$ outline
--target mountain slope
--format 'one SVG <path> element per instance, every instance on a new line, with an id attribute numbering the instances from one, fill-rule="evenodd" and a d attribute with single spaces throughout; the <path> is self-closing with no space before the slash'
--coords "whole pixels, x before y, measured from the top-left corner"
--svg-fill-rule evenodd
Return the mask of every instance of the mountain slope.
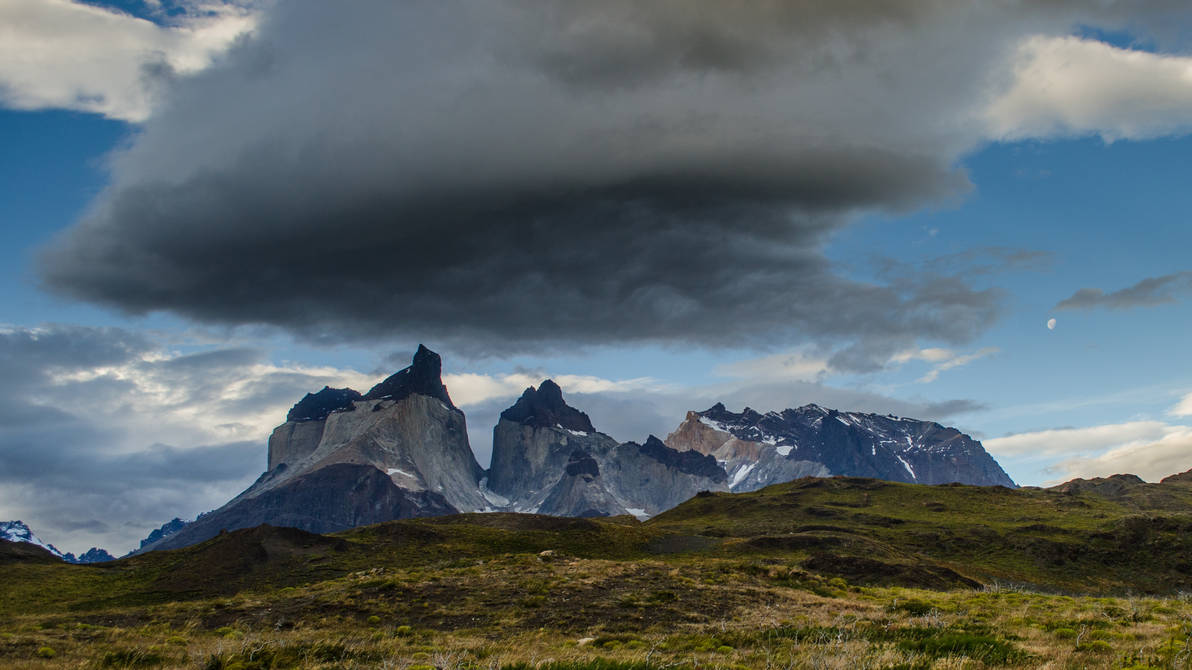
<path id="1" fill-rule="evenodd" d="M 596 431 L 587 415 L 565 403 L 560 387 L 549 379 L 536 388 L 529 387 L 514 405 L 503 412 L 494 431 L 492 464 L 486 483 L 492 502 L 512 511 L 568 516 L 613 516 L 629 513 L 646 518 L 676 505 L 701 490 L 726 490 L 726 475 L 711 456 L 684 454 L 669 448 L 652 436 L 644 445 L 631 442 L 620 444 L 608 435 Z"/>
<path id="2" fill-rule="evenodd" d="M 689 412 L 683 423 L 666 440 L 672 448 L 714 455 L 731 476 L 730 487 L 733 491 L 748 491 L 799 477 L 833 475 L 867 477 L 908 483 L 943 484 L 956 482 L 982 486 L 997 485 L 1011 487 L 1015 484 L 978 442 L 956 430 L 933 422 L 856 412 L 841 412 L 813 405 L 762 414 L 749 408 L 734 414 L 719 403 L 704 412 Z"/>
<path id="3" fill-rule="evenodd" d="M 65 555 L 52 545 L 39 539 L 28 525 L 19 520 L 0 522 L 0 540 L 16 543 L 23 543 L 38 547 L 59 559 L 63 559 Z"/>

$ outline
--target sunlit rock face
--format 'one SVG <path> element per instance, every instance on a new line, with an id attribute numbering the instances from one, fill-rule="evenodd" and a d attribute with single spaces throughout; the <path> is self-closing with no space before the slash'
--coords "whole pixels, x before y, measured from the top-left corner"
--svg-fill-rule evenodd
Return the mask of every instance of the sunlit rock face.
<path id="1" fill-rule="evenodd" d="M 550 379 L 528 389 L 501 416 L 494 430 L 491 468 L 486 472 L 476 461 L 468 441 L 465 416 L 452 401 L 441 379 L 441 358 L 421 345 L 409 366 L 375 385 L 368 393 L 326 387 L 299 400 L 268 439 L 268 470 L 251 486 L 219 509 L 148 539 L 139 551 L 179 547 L 202 541 L 221 532 L 268 523 L 322 533 L 396 519 L 466 512 L 504 511 L 579 517 L 631 515 L 644 519 L 668 510 L 703 491 L 748 491 L 808 476 L 848 475 L 927 484 L 950 483 L 1014 485 L 977 441 L 953 429 L 913 419 L 829 410 L 813 405 L 763 415 L 748 408 L 735 414 L 719 404 L 703 412 L 691 412 L 665 442 L 651 435 L 643 442 L 620 442 L 596 429 L 588 415 L 565 402 L 562 389 Z"/>
<path id="2" fill-rule="evenodd" d="M 421 345 L 411 365 L 388 378 L 363 395 L 350 389 L 325 389 L 302 399 L 287 415 L 287 421 L 274 431 L 269 440 L 269 469 L 249 488 L 222 507 L 196 520 L 174 535 L 143 549 L 185 546 L 226 531 L 266 523 L 326 532 L 395 519 L 483 510 L 490 507 L 479 486 L 484 474 L 468 444 L 465 415 L 454 406 L 441 379 L 441 358 Z"/>
<path id="3" fill-rule="evenodd" d="M 1015 486 L 1011 479 L 977 441 L 955 429 L 932 422 L 894 416 L 832 410 L 813 405 L 762 414 L 746 407 L 740 414 L 728 411 L 722 403 L 702 412 L 689 412 L 683 423 L 665 440 L 670 447 L 714 456 L 730 476 L 729 486 L 732 491 L 747 491 L 804 476 L 856 476 L 923 484 L 941 484 L 957 482 L 965 484 Z"/>

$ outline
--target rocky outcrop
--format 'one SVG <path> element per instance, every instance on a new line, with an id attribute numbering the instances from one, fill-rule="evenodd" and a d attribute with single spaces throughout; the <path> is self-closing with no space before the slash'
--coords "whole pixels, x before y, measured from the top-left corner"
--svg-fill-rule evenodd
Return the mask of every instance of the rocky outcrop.
<path id="1" fill-rule="evenodd" d="M 303 398 L 288 414 L 286 423 L 274 430 L 269 441 L 269 469 L 249 488 L 222 507 L 196 520 L 174 535 L 154 540 L 137 551 L 183 546 L 205 539 L 220 531 L 264 523 L 322 532 L 394 519 L 481 510 L 490 507 L 479 486 L 485 472 L 476 461 L 468 442 L 465 415 L 454 406 L 441 379 L 441 358 L 421 345 L 410 366 L 381 381 L 364 396 L 350 389 L 325 389 Z"/>
<path id="2" fill-rule="evenodd" d="M 1175 474 L 1165 477 L 1160 480 L 1160 484 L 1192 484 L 1192 470 L 1187 471 Z"/>
<path id="3" fill-rule="evenodd" d="M 683 452 L 704 454 L 718 463 L 729 476 L 728 486 L 733 492 L 753 491 L 775 483 L 789 481 L 803 477 L 820 477 L 829 476 L 830 472 L 822 463 L 789 457 L 793 449 L 773 443 L 741 439 L 696 412 L 688 412 L 685 421 L 665 439 L 668 446 Z"/>
<path id="4" fill-rule="evenodd" d="M 1147 487 L 1147 483 L 1135 474 L 1116 474 L 1108 477 L 1100 477 L 1088 479 L 1078 478 L 1065 482 L 1050 489 L 1061 493 L 1075 494 L 1089 493 L 1103 497 L 1118 499 L 1126 496 L 1136 489 Z M 1169 483 L 1170 478 L 1163 479 L 1161 483 Z"/>
<path id="5" fill-rule="evenodd" d="M 572 453 L 560 479 L 552 488 L 540 506 L 540 513 L 549 515 L 588 518 L 620 515 L 629 513 L 615 497 L 610 494 L 601 478 L 598 462 L 588 453 L 582 450 L 577 450 Z"/>
<path id="6" fill-rule="evenodd" d="M 180 531 L 187 523 L 181 519 L 176 517 L 153 531 L 140 543 L 140 548 L 142 549 Z"/>
<path id="7" fill-rule="evenodd" d="M 732 413 L 719 403 L 702 412 L 689 412 L 681 426 L 665 440 L 670 447 L 714 456 L 730 475 L 729 488 L 734 491 L 747 491 L 805 476 L 843 475 L 925 484 L 962 483 L 976 485 L 1015 485 L 979 442 L 953 428 L 946 428 L 937 423 L 893 416 L 831 410 L 814 405 L 763 414 L 746 407 L 741 413 Z"/>
<path id="8" fill-rule="evenodd" d="M 500 496 L 510 510 L 545 514 L 593 516 L 632 513 L 640 517 L 651 516 L 682 502 L 702 490 L 725 490 L 726 474 L 712 458 L 697 454 L 684 454 L 669 448 L 653 436 L 643 444 L 619 443 L 608 435 L 596 431 L 587 415 L 567 405 L 557 384 L 547 379 L 537 388 L 530 387 L 513 406 L 503 412 L 494 432 L 492 465 L 487 482 L 488 489 Z"/>
<path id="9" fill-rule="evenodd" d="M 628 442 L 620 445 L 611 453 L 605 466 L 605 478 L 609 489 L 620 499 L 625 500 L 630 512 L 642 518 L 656 515 L 689 499 L 701 491 L 727 491 L 727 475 L 714 458 L 693 452 L 682 452 L 669 448 L 652 434 L 643 444 Z"/>
<path id="10" fill-rule="evenodd" d="M 77 557 L 72 553 L 68 552 L 63 558 L 66 562 L 76 564 L 92 564 L 112 561 L 116 558 L 105 550 L 96 547 L 92 547 L 87 551 Z"/>
<path id="11" fill-rule="evenodd" d="M 501 418 L 522 425 L 538 427 L 556 427 L 575 432 L 592 433 L 596 431 L 586 414 L 566 404 L 562 396 L 562 390 L 553 380 L 547 379 L 537 389 L 533 387 L 527 388 L 517 402 L 501 414 Z"/>
<path id="12" fill-rule="evenodd" d="M 364 397 L 365 400 L 388 400 L 397 402 L 411 395 L 416 394 L 440 400 L 449 407 L 455 408 L 441 379 L 441 356 L 420 344 L 413 358 L 412 365 L 392 375 L 372 388 Z"/>

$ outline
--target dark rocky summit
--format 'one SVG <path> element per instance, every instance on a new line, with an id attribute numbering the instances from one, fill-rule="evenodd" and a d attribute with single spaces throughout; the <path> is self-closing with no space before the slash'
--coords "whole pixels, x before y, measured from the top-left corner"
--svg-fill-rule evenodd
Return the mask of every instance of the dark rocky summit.
<path id="1" fill-rule="evenodd" d="M 181 530 L 187 523 L 181 519 L 176 517 L 175 518 L 152 531 L 145 539 L 141 541 L 139 549 L 143 549 Z"/>
<path id="2" fill-rule="evenodd" d="M 292 408 L 287 415 L 286 420 L 291 422 L 320 421 L 325 420 L 332 412 L 350 410 L 354 408 L 353 402 L 364 399 L 360 393 L 350 388 L 337 389 L 325 386 L 322 390 L 313 394 L 309 393 Z"/>
<path id="3" fill-rule="evenodd" d="M 586 414 L 566 404 L 563 398 L 561 389 L 553 380 L 547 379 L 536 389 L 532 387 L 527 388 L 515 404 L 501 413 L 500 418 L 523 425 L 548 428 L 555 427 L 587 433 L 595 432 L 595 428 Z"/>
<path id="4" fill-rule="evenodd" d="M 68 553 L 64 555 L 63 560 L 70 563 L 77 564 L 91 564 L 112 561 L 117 559 L 108 552 L 99 548 L 93 547 L 77 557 L 72 553 Z"/>
<path id="5" fill-rule="evenodd" d="M 441 356 L 420 344 L 413 358 L 412 365 L 399 371 L 373 387 L 363 398 L 367 400 L 379 400 L 383 399 L 399 401 L 413 394 L 417 394 L 438 399 L 450 407 L 455 408 L 441 379 Z"/>

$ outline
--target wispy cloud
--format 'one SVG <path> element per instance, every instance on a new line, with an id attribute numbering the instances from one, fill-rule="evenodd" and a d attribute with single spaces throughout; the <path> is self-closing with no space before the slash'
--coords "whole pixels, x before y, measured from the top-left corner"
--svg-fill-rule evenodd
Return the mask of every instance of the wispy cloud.
<path id="1" fill-rule="evenodd" d="M 1058 310 L 1071 310 L 1100 308 L 1117 309 L 1127 309 L 1165 304 L 1174 302 L 1178 299 L 1192 294 L 1192 272 L 1180 272 L 1161 276 L 1146 278 L 1131 286 L 1108 293 L 1098 288 L 1082 288 L 1069 297 L 1061 301 L 1054 307 Z"/>

